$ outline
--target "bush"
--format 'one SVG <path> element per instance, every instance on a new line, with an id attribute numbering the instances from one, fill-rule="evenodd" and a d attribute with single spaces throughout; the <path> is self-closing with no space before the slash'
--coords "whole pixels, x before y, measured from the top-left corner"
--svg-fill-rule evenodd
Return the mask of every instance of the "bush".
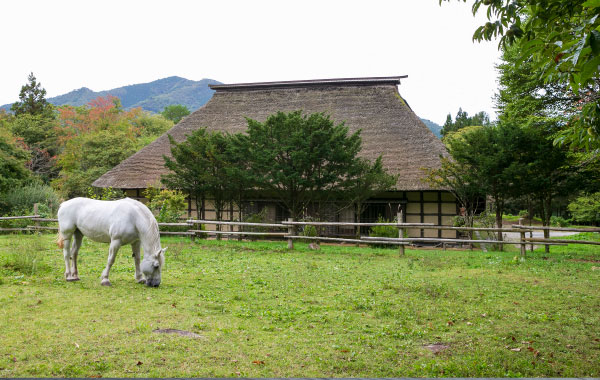
<path id="1" fill-rule="evenodd" d="M 579 197 L 568 205 L 568 210 L 572 213 L 573 221 L 578 223 L 591 224 L 598 224 L 600 221 L 600 192 Z"/>
<path id="2" fill-rule="evenodd" d="M 263 208 L 260 212 L 247 214 L 243 219 L 243 222 L 252 223 L 267 223 L 267 208 Z M 241 226 L 240 231 L 249 232 L 268 232 L 268 227 L 245 226 Z M 264 238 L 263 236 L 253 235 L 249 235 L 248 238 L 253 241 L 255 240 Z"/>
<path id="3" fill-rule="evenodd" d="M 565 227 L 569 226 L 571 221 L 558 216 L 552 216 L 550 219 L 550 225 L 553 226 L 561 227 Z"/>
<path id="4" fill-rule="evenodd" d="M 50 186 L 39 184 L 32 184 L 26 186 L 9 190 L 3 197 L 1 206 L 4 213 L 14 215 L 26 215 L 31 214 L 35 203 L 39 204 L 38 212 L 42 215 L 42 209 L 44 213 L 43 216 L 48 217 L 55 215 L 60 204 L 59 197 Z"/>
<path id="5" fill-rule="evenodd" d="M 372 226 L 369 231 L 369 236 L 373 237 L 399 238 L 399 231 L 397 227 L 391 226 Z M 394 248 L 394 246 L 389 244 L 373 244 L 372 246 L 378 247 L 389 248 Z M 396 220 L 390 221 L 386 220 L 379 216 L 377 223 L 391 223 L 396 222 Z"/>
<path id="6" fill-rule="evenodd" d="M 125 198 L 125 194 L 122 190 L 118 189 L 113 189 L 112 187 L 104 188 L 96 188 L 88 187 L 88 197 L 92 199 L 103 200 L 116 200 L 120 199 Z"/>
<path id="7" fill-rule="evenodd" d="M 185 196 L 182 192 L 178 190 L 160 189 L 152 187 L 148 187 L 144 192 L 144 196 L 149 200 L 147 206 L 155 215 L 158 223 L 175 223 L 180 222 L 179 218 L 184 214 L 186 206 Z M 185 226 L 180 227 L 172 226 L 163 226 L 160 230 L 167 231 L 185 231 L 190 228 Z"/>

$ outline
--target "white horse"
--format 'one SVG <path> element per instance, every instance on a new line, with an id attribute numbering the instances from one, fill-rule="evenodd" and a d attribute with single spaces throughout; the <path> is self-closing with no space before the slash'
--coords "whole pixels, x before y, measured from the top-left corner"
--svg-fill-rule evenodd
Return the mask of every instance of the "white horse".
<path id="1" fill-rule="evenodd" d="M 135 278 L 137 282 L 144 283 L 148 286 L 158 287 L 161 281 L 161 269 L 164 263 L 164 253 L 167 248 L 161 249 L 158 224 L 155 218 L 148 208 L 142 203 L 129 198 L 113 201 L 103 201 L 85 198 L 75 198 L 62 203 L 58 211 L 59 235 L 57 240 L 59 247 L 63 248 L 65 263 L 65 277 L 67 281 L 78 281 L 77 260 L 78 252 L 81 246 L 83 235 L 97 242 L 110 243 L 109 253 L 107 265 L 101 275 L 101 285 L 110 286 L 109 272 L 115 260 L 117 252 L 122 245 L 131 244 L 135 263 Z M 144 254 L 140 269 L 140 247 L 143 247 Z M 71 241 L 74 236 L 74 240 L 71 247 Z"/>

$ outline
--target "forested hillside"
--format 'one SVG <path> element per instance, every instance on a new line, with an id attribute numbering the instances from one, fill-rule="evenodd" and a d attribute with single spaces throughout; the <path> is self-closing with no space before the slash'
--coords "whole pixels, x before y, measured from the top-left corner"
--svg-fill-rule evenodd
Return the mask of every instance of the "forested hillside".
<path id="1" fill-rule="evenodd" d="M 59 106 L 63 105 L 82 106 L 99 97 L 113 96 L 121 100 L 122 107 L 126 110 L 139 107 L 144 110 L 159 113 L 168 105 L 179 104 L 187 106 L 189 110 L 194 110 L 202 106 L 211 98 L 214 91 L 209 88 L 208 84 L 218 84 L 222 83 L 211 79 L 203 79 L 199 81 L 190 80 L 176 76 L 172 76 L 147 83 L 136 84 L 103 91 L 96 92 L 84 87 L 59 96 L 47 99 L 49 103 Z M 0 107 L 7 110 L 11 109 L 11 103 Z"/>

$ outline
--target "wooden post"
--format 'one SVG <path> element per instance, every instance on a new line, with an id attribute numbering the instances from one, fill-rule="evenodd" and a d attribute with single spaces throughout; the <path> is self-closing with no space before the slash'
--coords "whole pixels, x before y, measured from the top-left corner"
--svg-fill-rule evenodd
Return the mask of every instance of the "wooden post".
<path id="1" fill-rule="evenodd" d="M 397 214 L 397 222 L 399 223 L 403 223 L 403 212 L 401 209 Z M 404 230 L 402 227 L 398 227 L 398 236 L 399 238 L 403 238 L 404 236 Z M 399 251 L 400 255 L 404 256 L 405 254 L 405 246 L 403 245 L 399 245 Z"/>
<path id="2" fill-rule="evenodd" d="M 526 232 L 523 230 L 521 230 L 520 235 L 520 242 L 521 240 L 520 251 L 521 258 L 522 260 L 525 258 L 526 254 L 526 243 L 525 245 Z M 524 218 L 519 218 L 519 226 L 523 227 Z"/>
<path id="3" fill-rule="evenodd" d="M 533 254 L 534 249 L 534 245 L 533 242 L 530 246 L 530 252 L 532 252 Z M 529 237 L 532 238 L 533 238 L 533 231 L 530 231 L 529 233 Z"/>
<path id="4" fill-rule="evenodd" d="M 35 202 L 33 212 L 35 216 L 39 218 L 38 212 L 39 210 L 39 204 Z M 35 225 L 37 233 L 40 234 L 41 232 L 40 226 L 40 222 L 39 221 L 35 221 Z"/>
<path id="5" fill-rule="evenodd" d="M 294 226 L 294 225 L 289 225 L 288 230 L 288 234 L 293 237 L 295 229 Z M 287 239 L 288 245 L 288 249 L 290 249 L 290 250 L 294 248 L 293 241 L 292 237 Z M 292 222 L 294 221 L 293 218 L 288 218 L 288 222 Z"/>

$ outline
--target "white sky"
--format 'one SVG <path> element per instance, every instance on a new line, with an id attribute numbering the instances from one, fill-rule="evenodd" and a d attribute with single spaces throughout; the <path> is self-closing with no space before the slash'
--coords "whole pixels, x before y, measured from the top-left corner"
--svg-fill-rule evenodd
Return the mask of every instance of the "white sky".
<path id="1" fill-rule="evenodd" d="M 51 98 L 85 86 L 97 91 L 154 80 L 174 75 L 194 80 L 209 78 L 228 83 L 375 76 L 408 75 L 398 90 L 419 116 L 443 124 L 448 113 L 455 115 L 459 107 L 471 114 L 483 110 L 493 115 L 492 97 L 496 88 L 496 73 L 494 66 L 499 56 L 496 42 L 474 43 L 471 38 L 476 27 L 486 20 L 482 11 L 475 19 L 470 10 L 471 4 L 456 0 L 439 6 L 438 0 L 343 1 L 313 0 L 291 1 L 180 1 L 119 0 L 85 1 L 19 1 L 0 2 L 0 35 L 4 36 L 0 64 L 0 105 L 18 100 L 18 94 L 31 70 Z"/>

